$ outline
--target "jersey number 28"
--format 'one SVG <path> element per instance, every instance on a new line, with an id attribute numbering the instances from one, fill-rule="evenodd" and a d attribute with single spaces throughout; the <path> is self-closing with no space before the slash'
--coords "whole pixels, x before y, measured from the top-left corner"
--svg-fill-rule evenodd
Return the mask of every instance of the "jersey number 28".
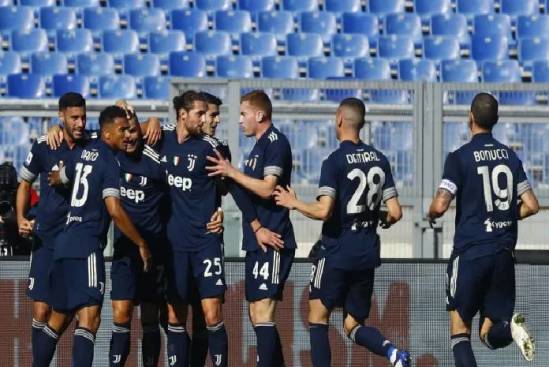
<path id="1" fill-rule="evenodd" d="M 385 182 L 385 173 L 380 167 L 374 166 L 368 171 L 367 175 L 360 168 L 355 168 L 347 174 L 347 178 L 352 181 L 358 178 L 359 182 L 358 186 L 347 205 L 347 214 L 358 214 L 364 212 L 367 208 L 372 211 L 380 202 L 382 198 L 382 189 Z M 365 205 L 358 204 L 361 198 L 362 198 L 366 189 L 368 189 Z"/>

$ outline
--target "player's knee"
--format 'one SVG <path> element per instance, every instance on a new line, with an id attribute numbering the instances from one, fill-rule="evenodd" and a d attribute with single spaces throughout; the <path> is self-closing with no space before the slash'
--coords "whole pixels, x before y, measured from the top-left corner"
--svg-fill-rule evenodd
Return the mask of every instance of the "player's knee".
<path id="1" fill-rule="evenodd" d="M 344 331 L 347 337 L 348 337 L 352 334 L 351 333 L 359 324 L 355 319 L 349 316 L 345 318 L 343 325 Z"/>
<path id="2" fill-rule="evenodd" d="M 252 323 L 255 324 L 259 323 L 266 322 L 274 321 L 275 301 L 268 299 L 270 300 L 263 300 L 255 302 L 252 309 L 252 307 L 249 309 L 254 311 L 250 313 Z"/>
<path id="3" fill-rule="evenodd" d="M 100 313 L 96 315 L 90 315 L 86 317 L 82 318 L 79 319 L 78 324 L 79 327 L 84 328 L 89 330 L 93 333 L 96 333 L 99 328 L 101 321 Z"/>
<path id="4" fill-rule="evenodd" d="M 131 309 L 125 308 L 127 307 L 114 307 L 113 310 L 113 320 L 114 322 L 123 324 L 131 322 L 132 314 Z"/>
<path id="5" fill-rule="evenodd" d="M 33 309 L 33 319 L 39 321 L 43 322 L 47 322 L 51 312 L 51 310 L 49 306 L 45 304 L 39 304 L 41 305 L 36 305 Z"/>
<path id="6" fill-rule="evenodd" d="M 206 323 L 207 326 L 214 326 L 218 324 L 222 321 L 223 317 L 222 316 L 221 305 L 211 304 L 213 305 L 209 305 L 209 307 L 205 307 L 203 311 L 204 313 L 204 319 Z"/>

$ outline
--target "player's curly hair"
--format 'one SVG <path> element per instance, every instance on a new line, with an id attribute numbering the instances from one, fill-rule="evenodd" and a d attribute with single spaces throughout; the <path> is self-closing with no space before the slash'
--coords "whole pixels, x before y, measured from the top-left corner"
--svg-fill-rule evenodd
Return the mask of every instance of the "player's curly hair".
<path id="1" fill-rule="evenodd" d="M 177 119 L 178 118 L 181 110 L 183 109 L 187 112 L 191 110 L 195 101 L 200 101 L 207 102 L 206 97 L 201 93 L 194 90 L 188 90 L 180 95 L 173 98 L 173 106 L 175 110 Z"/>

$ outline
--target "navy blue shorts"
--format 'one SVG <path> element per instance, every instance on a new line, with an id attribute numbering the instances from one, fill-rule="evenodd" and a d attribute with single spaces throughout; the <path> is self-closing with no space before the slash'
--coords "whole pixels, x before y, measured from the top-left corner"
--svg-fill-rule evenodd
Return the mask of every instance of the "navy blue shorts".
<path id="1" fill-rule="evenodd" d="M 357 322 L 362 323 L 368 318 L 371 306 L 371 301 L 375 275 L 375 269 L 353 270 L 348 270 L 337 268 L 330 266 L 330 261 L 326 258 L 322 258 L 314 262 L 312 266 L 310 285 L 309 299 L 320 299 L 323 305 L 330 311 L 337 307 L 343 307 L 344 312 L 352 316 Z"/>
<path id="2" fill-rule="evenodd" d="M 466 253 L 452 256 L 448 264 L 447 273 L 446 302 L 448 311 L 457 310 L 463 321 L 469 323 L 479 310 L 482 317 L 486 317 L 494 322 L 511 320 L 515 303 L 515 281 L 514 258 L 512 252 L 503 250 L 497 254 L 474 258 L 468 258 Z"/>
<path id="3" fill-rule="evenodd" d="M 171 254 L 171 258 L 167 263 L 168 290 L 167 292 L 168 300 L 171 304 L 180 302 L 190 304 L 196 291 L 192 291 L 195 286 L 198 291 L 198 295 L 200 299 L 209 298 L 223 297 L 226 290 L 225 273 L 224 268 L 222 243 L 220 246 L 210 246 L 197 252 L 175 251 Z"/>
<path id="4" fill-rule="evenodd" d="M 112 283 L 111 296 L 111 300 L 131 300 L 136 303 L 145 302 L 159 303 L 165 301 L 166 282 L 165 265 L 165 256 L 158 251 L 153 252 L 153 268 L 148 272 L 143 272 L 143 263 L 140 257 L 137 249 L 129 239 L 122 237 L 116 241 L 114 255 L 111 268 L 111 285 Z M 116 248 L 122 242 L 128 242 L 132 248 L 124 254 L 117 253 Z M 167 242 L 154 242 L 158 246 L 165 246 Z M 153 242 L 149 242 L 152 246 Z"/>
<path id="5" fill-rule="evenodd" d="M 31 254 L 28 290 L 27 294 L 32 300 L 49 303 L 48 293 L 49 291 L 49 276 L 52 265 L 53 253 L 53 247 L 50 247 L 36 236 L 35 239 L 35 249 Z"/>
<path id="6" fill-rule="evenodd" d="M 85 258 L 66 258 L 54 260 L 50 276 L 50 303 L 54 310 L 66 313 L 76 311 L 83 307 L 97 305 L 102 305 L 105 288 L 105 265 L 102 250 L 98 250 Z"/>
<path id="7" fill-rule="evenodd" d="M 283 249 L 280 251 L 276 251 L 269 247 L 266 253 L 260 249 L 253 251 L 247 251 L 245 259 L 245 291 L 247 302 L 254 302 L 263 299 L 267 299 L 282 300 L 283 292 L 285 283 L 290 273 L 295 253 L 295 249 Z"/>

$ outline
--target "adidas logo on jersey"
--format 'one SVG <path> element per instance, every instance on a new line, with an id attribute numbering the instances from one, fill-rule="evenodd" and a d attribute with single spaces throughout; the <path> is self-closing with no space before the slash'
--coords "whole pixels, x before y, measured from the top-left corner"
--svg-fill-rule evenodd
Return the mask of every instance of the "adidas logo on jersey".
<path id="1" fill-rule="evenodd" d="M 218 279 L 217 283 L 216 281 L 216 286 L 222 286 L 224 285 L 222 280 L 220 279 Z"/>
<path id="2" fill-rule="evenodd" d="M 141 190 L 127 189 L 121 185 L 120 190 L 121 196 L 135 202 L 136 204 L 145 200 L 145 195 L 144 191 Z"/>
<path id="3" fill-rule="evenodd" d="M 168 177 L 168 183 L 169 185 L 177 188 L 181 188 L 183 192 L 184 191 L 191 190 L 192 188 L 192 181 L 190 178 L 186 178 L 169 174 Z"/>
<path id="4" fill-rule="evenodd" d="M 276 132 L 272 131 L 274 132 L 272 132 L 268 135 L 268 139 L 269 139 L 271 143 L 277 140 L 278 140 L 278 136 Z"/>
<path id="5" fill-rule="evenodd" d="M 263 283 L 259 286 L 259 290 L 262 290 L 267 291 L 268 289 L 267 285 L 264 283 Z"/>

